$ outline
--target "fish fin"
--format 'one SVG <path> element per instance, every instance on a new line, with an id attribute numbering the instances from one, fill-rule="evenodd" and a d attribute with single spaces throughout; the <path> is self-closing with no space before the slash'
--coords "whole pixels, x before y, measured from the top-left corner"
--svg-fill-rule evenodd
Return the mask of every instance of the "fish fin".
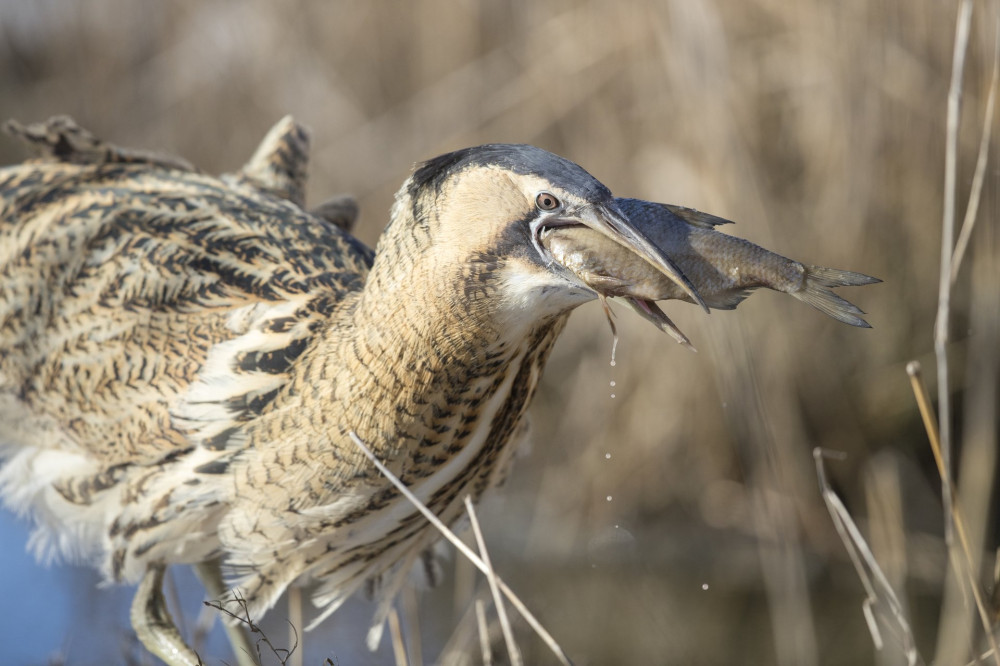
<path id="1" fill-rule="evenodd" d="M 724 310 L 733 310 L 744 300 L 750 295 L 751 289 L 734 289 L 732 290 L 726 290 L 715 293 L 709 294 L 705 299 L 706 304 L 713 309 Z"/>
<path id="2" fill-rule="evenodd" d="M 810 265 L 805 266 L 807 280 L 810 279 L 814 282 L 826 287 L 857 286 L 883 282 L 881 279 L 873 277 L 861 273 Z"/>
<path id="3" fill-rule="evenodd" d="M 600 295 L 604 295 L 613 296 L 632 285 L 627 280 L 607 275 L 601 275 L 594 273 L 586 274 L 586 284 Z"/>
<path id="4" fill-rule="evenodd" d="M 618 335 L 616 326 L 614 322 L 615 315 L 609 304 L 606 296 L 600 292 L 598 296 L 615 341 L 615 345 L 617 345 Z"/>
<path id="5" fill-rule="evenodd" d="M 629 297 L 625 299 L 628 305 L 639 315 L 651 322 L 661 330 L 669 335 L 680 344 L 693 352 L 697 352 L 697 350 L 686 336 L 665 314 L 658 306 L 657 304 L 651 301 Z"/>
<path id="6" fill-rule="evenodd" d="M 861 317 L 865 313 L 858 307 L 831 291 L 829 287 L 863 285 L 882 281 L 863 274 L 807 265 L 804 277 L 804 287 L 791 295 L 839 321 L 856 327 L 871 328 L 870 324 Z"/>
<path id="7" fill-rule="evenodd" d="M 732 221 L 702 212 L 692 208 L 631 198 L 616 198 L 615 202 L 621 210 L 629 219 L 641 226 L 645 226 L 666 223 L 663 218 L 676 217 L 693 226 L 711 230 L 716 226 L 726 224 L 732 224 Z"/>
<path id="8" fill-rule="evenodd" d="M 692 208 L 668 204 L 662 204 L 663 207 L 693 226 L 711 230 L 716 226 L 727 224 L 733 224 L 733 221 L 702 212 Z"/>

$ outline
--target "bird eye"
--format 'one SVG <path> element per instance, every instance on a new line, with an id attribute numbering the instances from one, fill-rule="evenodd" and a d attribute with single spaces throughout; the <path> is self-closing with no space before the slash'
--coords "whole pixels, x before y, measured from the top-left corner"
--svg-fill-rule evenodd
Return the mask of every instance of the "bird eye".
<path id="1" fill-rule="evenodd" d="M 536 205 L 540 210 L 549 211 L 556 209 L 560 206 L 560 202 L 555 196 L 548 192 L 540 192 L 536 197 Z"/>

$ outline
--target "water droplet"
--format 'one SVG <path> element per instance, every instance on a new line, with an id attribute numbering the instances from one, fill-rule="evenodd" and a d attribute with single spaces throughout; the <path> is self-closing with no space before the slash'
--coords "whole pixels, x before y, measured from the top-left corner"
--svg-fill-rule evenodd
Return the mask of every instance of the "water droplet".
<path id="1" fill-rule="evenodd" d="M 614 525 L 615 529 L 619 529 L 619 525 L 617 524 Z"/>
<path id="2" fill-rule="evenodd" d="M 612 393 L 611 395 L 610 393 L 610 397 L 613 399 L 616 398 L 616 394 Z"/>
<path id="3" fill-rule="evenodd" d="M 613 498 L 611 495 L 609 495 L 606 497 L 606 501 L 611 502 Z"/>
<path id="4" fill-rule="evenodd" d="M 611 360 L 610 365 L 615 368 L 616 364 L 615 360 Z"/>
<path id="5" fill-rule="evenodd" d="M 709 588 L 709 584 L 705 583 L 704 582 L 701 586 L 701 589 L 707 591 Z"/>
<path id="6" fill-rule="evenodd" d="M 615 387 L 616 385 L 616 381 L 613 380 L 609 382 L 611 387 Z"/>
<path id="7" fill-rule="evenodd" d="M 609 460 L 611 459 L 611 455 L 609 451 L 608 453 L 605 453 L 605 459 Z"/>

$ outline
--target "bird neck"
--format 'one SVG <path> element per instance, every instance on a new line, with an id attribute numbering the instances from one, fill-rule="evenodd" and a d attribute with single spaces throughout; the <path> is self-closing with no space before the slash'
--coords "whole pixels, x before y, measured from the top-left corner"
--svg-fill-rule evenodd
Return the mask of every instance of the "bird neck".
<path id="1" fill-rule="evenodd" d="M 536 358 L 530 349 L 537 339 L 547 338 L 556 321 L 540 322 L 531 335 L 511 335 L 467 290 L 468 276 L 446 274 L 440 268 L 426 273 L 414 267 L 379 266 L 377 261 L 355 308 L 350 340 L 345 340 L 338 359 L 346 364 L 348 375 L 337 391 L 345 390 L 343 404 L 349 412 L 350 425 L 385 458 L 435 442 L 448 446 L 464 431 L 463 419 L 470 419 L 510 372 L 516 373 L 526 357 Z M 430 273 L 438 276 L 436 280 L 424 279 Z"/>
<path id="2" fill-rule="evenodd" d="M 396 370 L 395 374 L 407 376 L 407 381 L 417 388 L 443 373 L 452 374 L 475 369 L 486 360 L 510 346 L 499 323 L 480 307 L 468 307 L 459 275 L 437 280 L 424 279 L 420 270 L 399 271 L 405 275 L 396 275 L 397 271 L 380 271 L 376 268 L 370 276 L 353 315 L 354 346 L 366 366 L 378 371 L 387 366 Z"/>

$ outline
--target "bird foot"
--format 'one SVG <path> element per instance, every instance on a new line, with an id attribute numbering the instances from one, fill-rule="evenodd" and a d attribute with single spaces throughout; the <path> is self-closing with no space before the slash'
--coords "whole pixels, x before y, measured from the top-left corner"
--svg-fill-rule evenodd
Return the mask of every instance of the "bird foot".
<path id="1" fill-rule="evenodd" d="M 160 564 L 150 566 L 139 585 L 131 607 L 130 618 L 137 636 L 147 650 L 164 661 L 169 666 L 201 666 L 202 662 L 199 656 L 185 643 L 168 611 L 162 591 L 165 566 Z"/>

